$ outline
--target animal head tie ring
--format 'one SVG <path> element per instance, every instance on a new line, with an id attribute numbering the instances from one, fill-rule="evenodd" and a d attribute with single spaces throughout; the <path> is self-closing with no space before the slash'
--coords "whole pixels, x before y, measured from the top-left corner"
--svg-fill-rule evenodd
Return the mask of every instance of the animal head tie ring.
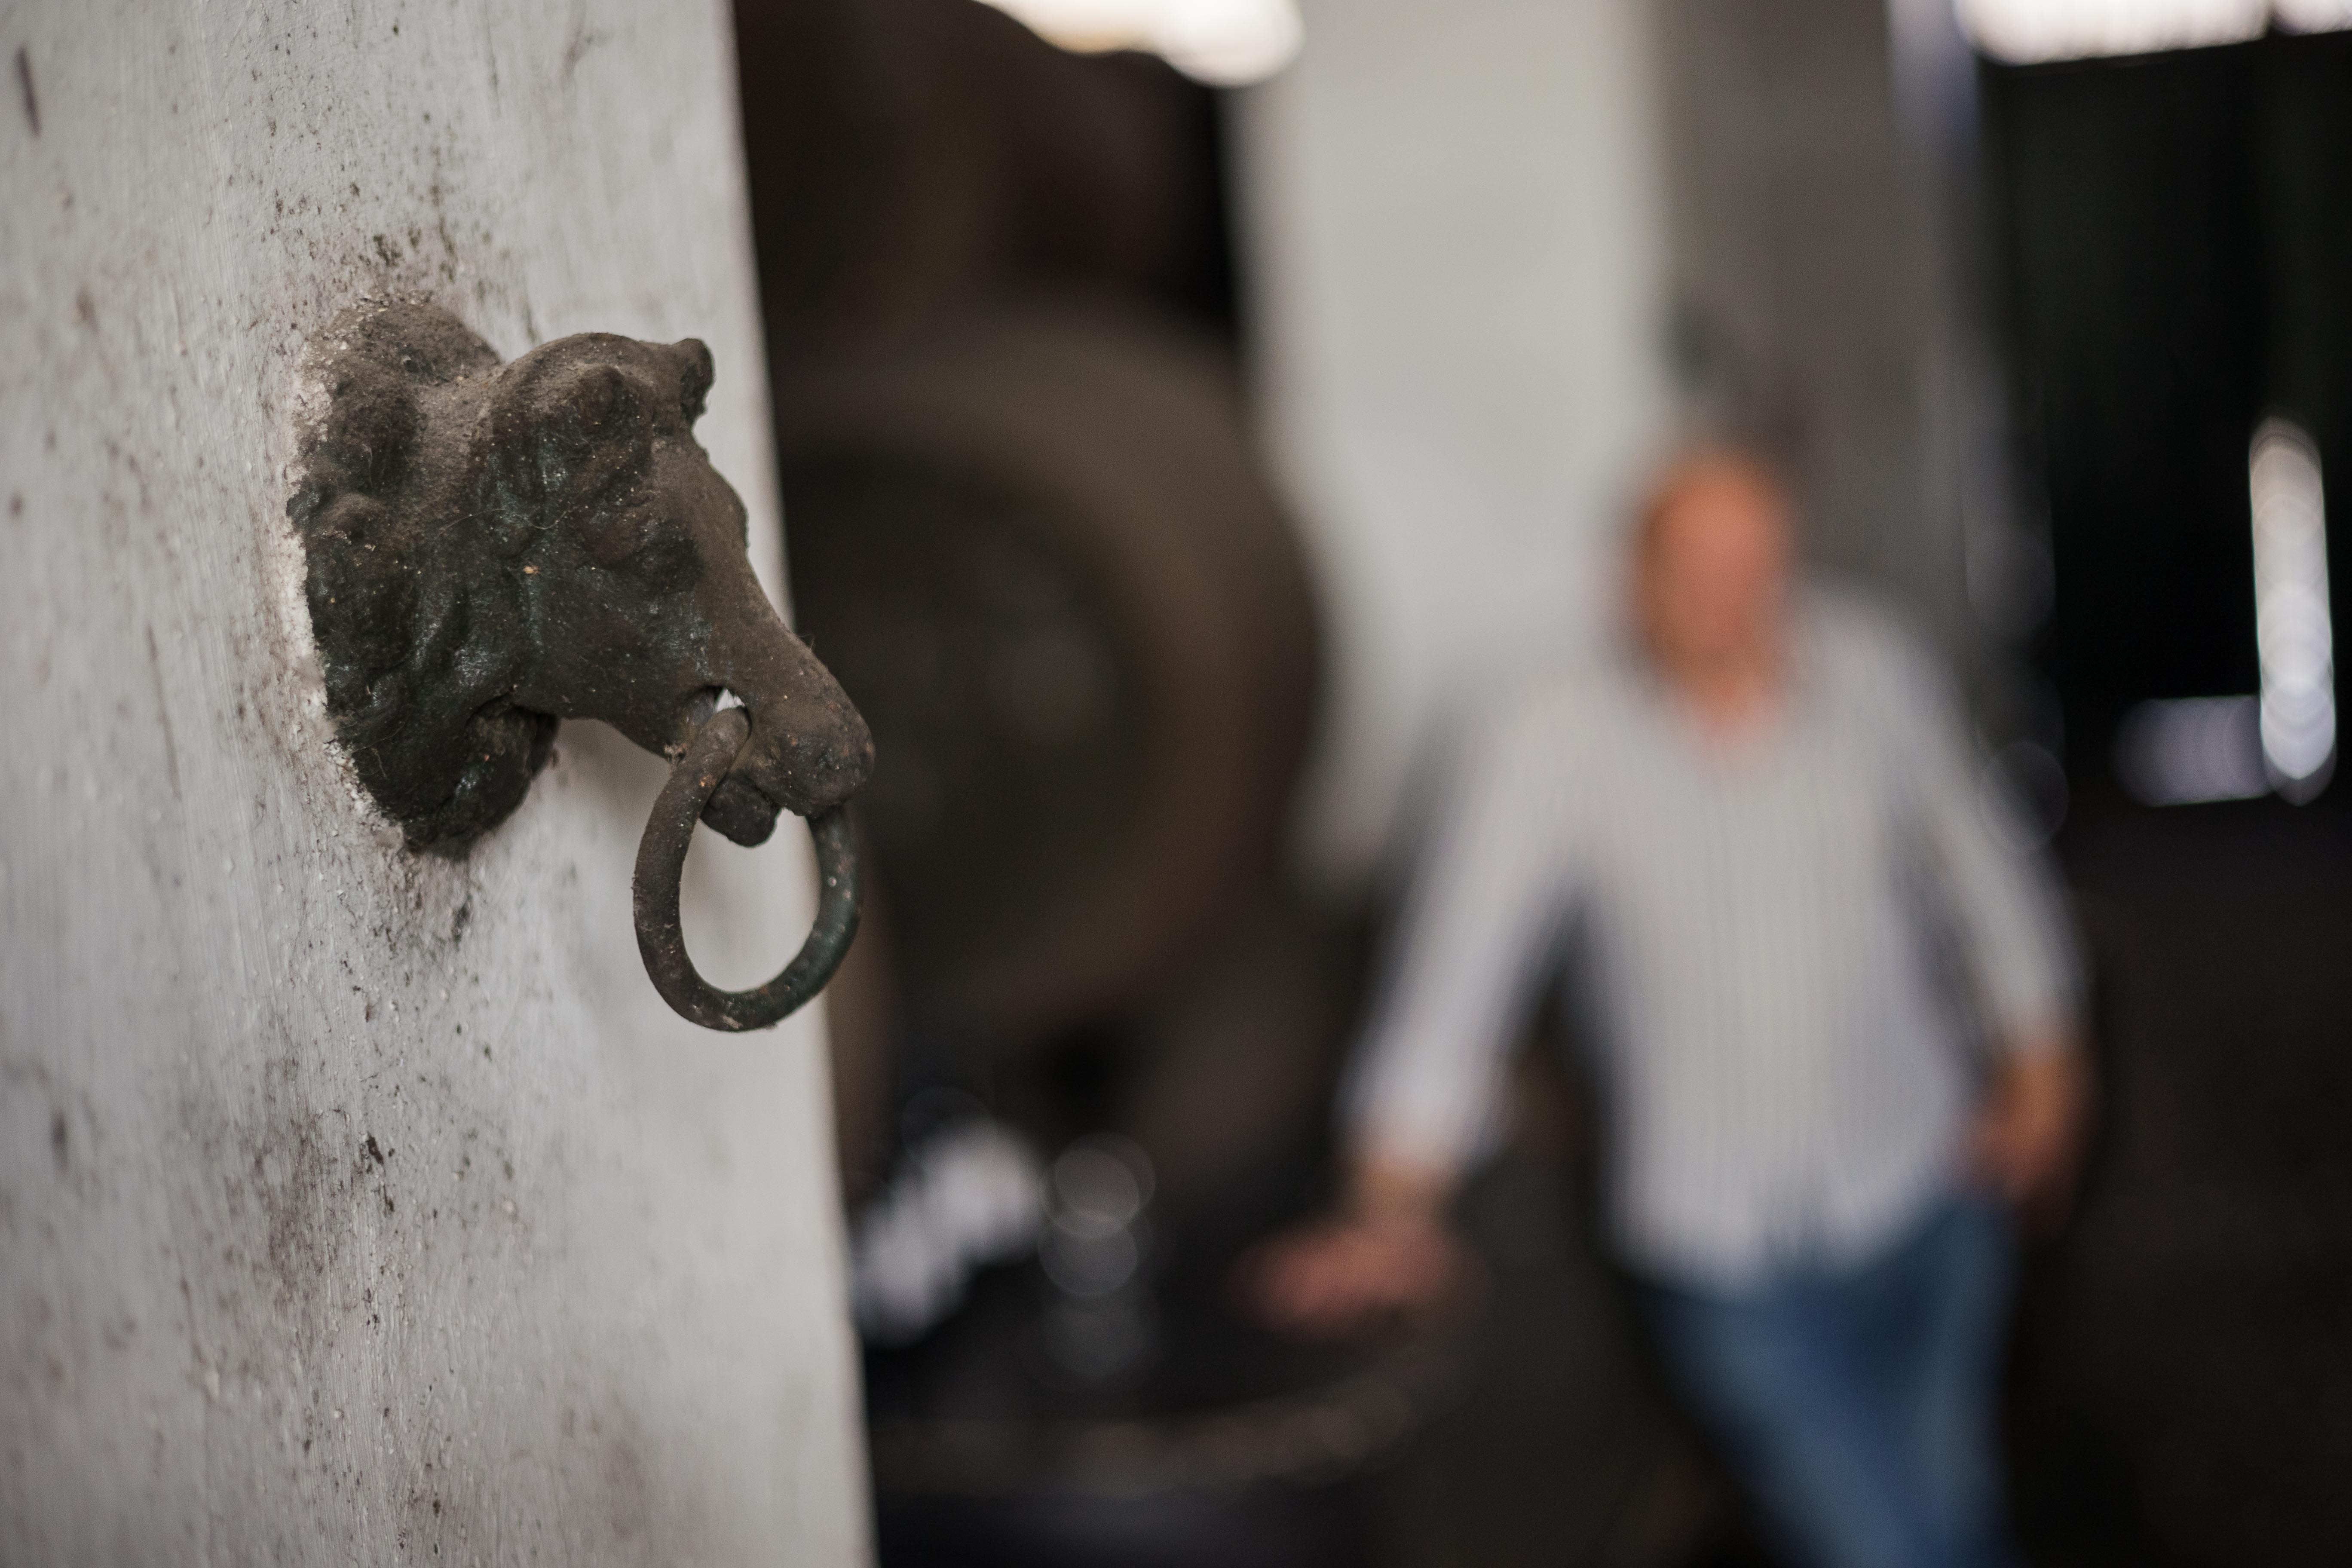
<path id="1" fill-rule="evenodd" d="M 678 1013 L 710 1028 L 739 1031 L 772 1026 L 824 986 L 854 939 L 858 915 L 857 863 L 844 805 L 873 767 L 871 734 L 839 685 L 775 613 L 748 561 L 745 508 L 691 434 L 714 376 L 710 353 L 698 340 L 663 345 L 595 332 L 553 341 L 508 363 L 450 313 L 425 304 L 387 304 L 350 311 L 328 331 L 318 358 L 326 402 L 302 443 L 300 480 L 288 508 L 308 552 L 307 595 L 331 716 L 362 784 L 417 851 L 459 856 L 519 806 L 563 718 L 601 719 L 646 749 L 676 760 L 641 840 L 632 891 L 639 947 L 655 986 Z M 802 952 L 767 985 L 729 994 L 704 982 L 687 955 L 679 922 L 679 875 L 698 819 L 744 846 L 764 842 L 784 811 L 808 818 L 820 865 L 820 910 Z"/>

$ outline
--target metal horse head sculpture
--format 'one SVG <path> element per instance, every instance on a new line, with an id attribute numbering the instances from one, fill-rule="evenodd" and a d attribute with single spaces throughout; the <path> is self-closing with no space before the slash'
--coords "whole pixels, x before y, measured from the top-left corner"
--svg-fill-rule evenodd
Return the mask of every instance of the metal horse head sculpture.
<path id="1" fill-rule="evenodd" d="M 749 564 L 744 507 L 690 433 L 714 378 L 711 356 L 699 341 L 662 344 L 584 333 L 548 343 L 506 364 L 456 317 L 427 304 L 377 304 L 345 314 L 327 332 L 316 365 L 326 402 L 303 439 L 301 474 L 289 509 L 307 548 L 309 605 L 331 716 L 361 780 L 415 849 L 458 856 L 519 806 L 563 718 L 599 718 L 648 750 L 679 760 L 664 806 L 692 797 L 695 811 L 664 837 L 662 805 L 648 834 L 681 858 L 696 816 L 740 844 L 763 842 L 785 810 L 810 818 L 855 930 L 855 887 L 841 806 L 871 773 L 869 731 L 836 682 L 775 613 Z M 640 854 L 639 937 L 656 984 L 681 1011 L 720 1028 L 759 1026 L 787 972 L 731 1012 L 684 962 L 682 942 L 669 954 L 700 993 L 688 1006 L 666 981 L 647 927 L 648 861 Z M 676 934 L 675 875 L 667 887 L 669 934 Z M 743 705 L 713 717 L 722 692 Z"/>

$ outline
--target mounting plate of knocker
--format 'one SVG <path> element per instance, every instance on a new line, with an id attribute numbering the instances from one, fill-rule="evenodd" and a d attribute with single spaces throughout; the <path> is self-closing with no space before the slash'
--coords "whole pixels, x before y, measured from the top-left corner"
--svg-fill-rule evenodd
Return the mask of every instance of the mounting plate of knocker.
<path id="1" fill-rule="evenodd" d="M 370 302 L 341 315 L 313 346 L 320 402 L 300 441 L 299 477 L 287 508 L 306 550 L 306 593 L 331 719 L 362 783 L 416 852 L 459 856 L 519 807 L 563 718 L 601 720 L 674 764 L 641 842 L 633 892 L 639 947 L 656 988 L 682 1016 L 718 1030 L 763 1028 L 793 1012 L 827 981 L 855 936 L 859 904 L 856 858 L 844 805 L 872 772 L 873 740 L 849 699 L 768 602 L 747 557 L 745 508 L 691 434 L 715 375 L 708 348 L 588 332 L 551 342 L 507 363 L 452 313 L 423 302 Z M 688 957 L 678 921 L 678 877 L 698 819 L 741 845 L 762 843 L 784 812 L 809 819 L 822 886 L 815 925 L 799 955 L 766 986 L 730 994 L 703 982 Z"/>

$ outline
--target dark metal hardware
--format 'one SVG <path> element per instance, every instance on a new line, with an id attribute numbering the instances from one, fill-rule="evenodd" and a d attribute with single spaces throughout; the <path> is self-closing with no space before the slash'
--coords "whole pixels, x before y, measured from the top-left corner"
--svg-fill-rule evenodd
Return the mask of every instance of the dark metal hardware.
<path id="1" fill-rule="evenodd" d="M 598 332 L 562 338 L 507 363 L 452 314 L 426 304 L 375 302 L 341 316 L 314 349 L 311 369 L 325 396 L 302 440 L 300 478 L 288 509 L 307 547 L 309 605 L 331 716 L 362 782 L 417 850 L 457 856 L 519 806 L 562 717 L 602 719 L 652 752 L 706 755 L 688 789 L 676 771 L 661 800 L 693 798 L 694 811 L 666 830 L 658 805 L 639 861 L 641 946 L 657 987 L 683 1014 L 712 1027 L 738 1029 L 773 1024 L 824 984 L 855 931 L 856 877 L 841 806 L 870 773 L 874 748 L 865 723 L 832 677 L 774 613 L 750 566 L 744 507 L 690 433 L 714 377 L 709 351 L 697 340 L 662 345 Z M 785 810 L 811 818 L 829 883 L 817 936 L 786 973 L 742 1005 L 700 983 L 677 943 L 666 975 L 647 931 L 645 865 L 657 838 L 682 855 L 697 817 L 742 845 L 763 842 Z M 722 690 L 744 705 L 711 717 Z M 676 931 L 676 876 L 665 906 Z M 730 733 L 722 766 L 707 759 Z"/>
<path id="2" fill-rule="evenodd" d="M 709 1028 L 734 1031 L 768 1027 L 798 1008 L 827 983 L 856 937 L 860 911 L 860 889 L 852 829 L 845 810 L 838 807 L 810 819 L 820 879 L 819 907 L 811 932 L 792 962 L 770 982 L 751 991 L 721 992 L 699 976 L 686 951 L 678 908 L 680 881 L 694 827 L 751 731 L 741 709 L 719 711 L 687 747 L 657 798 L 641 840 L 633 883 L 633 902 L 639 951 L 658 993 L 682 1016 Z"/>

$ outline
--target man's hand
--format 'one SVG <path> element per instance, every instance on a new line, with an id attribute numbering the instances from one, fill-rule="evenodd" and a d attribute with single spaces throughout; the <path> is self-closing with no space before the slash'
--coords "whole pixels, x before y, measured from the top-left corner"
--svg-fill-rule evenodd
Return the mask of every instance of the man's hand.
<path id="1" fill-rule="evenodd" d="M 1458 1295 L 1475 1274 L 1474 1262 L 1443 1218 L 1453 1173 L 1400 1160 L 1370 1156 L 1358 1160 L 1349 1196 L 1339 1214 L 1265 1242 L 1242 1260 L 1235 1280 L 1246 1300 L 1273 1328 L 1302 1337 L 1338 1337 L 1429 1317 Z"/>
<path id="2" fill-rule="evenodd" d="M 2063 1216 L 2070 1202 L 2089 1119 L 2090 1084 L 2086 1058 L 2072 1037 L 2053 1031 L 2048 1037 L 2025 1040 L 1997 1067 L 1978 1113 L 1970 1139 L 1970 1163 L 1975 1177 L 2001 1194 L 2035 1222 L 2053 1223 Z"/>
<path id="3" fill-rule="evenodd" d="M 1443 1225 L 1405 1222 L 1381 1223 L 1338 1217 L 1276 1237 L 1244 1258 L 1240 1286 L 1261 1316 L 1276 1329 L 1301 1337 L 1328 1338 L 1363 1332 L 1392 1322 L 1419 1321 L 1434 1313 L 1456 1294 L 1472 1273 L 1463 1245 Z"/>

